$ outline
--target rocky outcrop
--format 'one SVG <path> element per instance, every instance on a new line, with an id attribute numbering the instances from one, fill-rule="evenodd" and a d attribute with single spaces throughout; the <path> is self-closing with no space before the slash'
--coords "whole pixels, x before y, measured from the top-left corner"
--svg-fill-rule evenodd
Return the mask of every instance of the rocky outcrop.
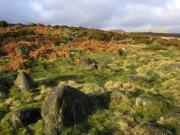
<path id="1" fill-rule="evenodd" d="M 26 73 L 24 71 L 20 71 L 16 79 L 14 85 L 15 83 L 15 86 L 22 90 L 29 90 L 33 88 L 34 87 L 34 83 L 30 76 Z"/>
<path id="2" fill-rule="evenodd" d="M 59 88 L 49 93 L 45 99 L 45 100 L 41 108 L 41 114 L 45 122 L 45 133 L 48 135 L 55 135 L 58 133 L 60 133 L 63 128 L 64 127 L 68 127 L 78 123 L 81 122 L 87 118 L 88 114 L 90 109 L 88 104 L 89 104 L 88 96 L 84 94 L 76 89 L 68 86 L 64 86 L 63 88 Z"/>

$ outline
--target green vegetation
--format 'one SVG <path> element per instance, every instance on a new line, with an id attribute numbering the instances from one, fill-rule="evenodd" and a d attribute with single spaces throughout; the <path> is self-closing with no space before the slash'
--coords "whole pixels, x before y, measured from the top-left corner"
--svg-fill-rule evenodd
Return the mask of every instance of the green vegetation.
<path id="1" fill-rule="evenodd" d="M 0 27 L 7 27 L 8 25 L 9 24 L 5 21 L 0 21 Z"/>
<path id="2" fill-rule="evenodd" d="M 30 133 L 40 135 L 44 135 L 44 122 L 42 118 L 36 122 L 22 128 L 13 127 L 9 122 L 11 114 L 20 109 L 35 108 L 40 107 L 46 95 L 57 87 L 61 87 L 64 85 L 68 85 L 78 89 L 86 94 L 93 94 L 120 91 L 109 103 L 107 109 L 97 106 L 96 110 L 89 115 L 86 121 L 77 124 L 67 128 L 63 129 L 61 135 L 77 135 L 81 134 L 90 135 L 116 135 L 138 133 L 156 134 L 160 133 L 177 135 L 180 134 L 180 120 L 179 105 L 180 95 L 179 91 L 180 87 L 180 80 L 179 76 L 180 72 L 180 52 L 179 48 L 180 42 L 179 38 L 173 39 L 165 39 L 152 35 L 146 35 L 135 33 L 120 33 L 89 29 L 60 26 L 48 26 L 50 27 L 41 26 L 41 30 L 35 29 L 31 30 L 34 26 L 28 27 L 14 31 L 4 32 L 0 32 L 0 38 L 8 43 L 12 40 L 17 41 L 13 44 L 17 45 L 18 40 L 23 38 L 28 42 L 36 45 L 35 49 L 30 50 L 26 45 L 22 46 L 14 47 L 14 52 L 10 52 L 3 50 L 8 55 L 0 56 L 0 78 L 9 78 L 15 80 L 18 70 L 4 71 L 4 67 L 11 59 L 15 52 L 26 57 L 26 65 L 24 69 L 35 81 L 36 87 L 30 91 L 21 91 L 13 86 L 8 91 L 8 95 L 1 96 L 2 88 L 7 86 L 0 87 L 0 119 L 1 121 L 0 134 L 25 134 Z M 97 44 L 97 50 L 102 46 L 109 45 L 115 47 L 125 44 L 122 48 L 118 48 L 114 50 L 92 51 L 91 49 L 87 50 L 82 47 L 89 45 L 89 42 L 82 43 L 82 41 L 89 41 L 93 40 L 93 44 Z M 31 57 L 32 53 L 36 51 L 38 47 L 40 53 L 45 48 L 47 53 L 40 57 Z M 56 49 L 61 51 L 68 50 L 68 57 L 59 57 Z M 49 48 L 49 44 L 56 48 Z M 74 41 L 78 46 L 74 46 Z M 53 57 L 48 57 L 51 53 Z M 55 51 L 57 53 L 54 58 Z"/>

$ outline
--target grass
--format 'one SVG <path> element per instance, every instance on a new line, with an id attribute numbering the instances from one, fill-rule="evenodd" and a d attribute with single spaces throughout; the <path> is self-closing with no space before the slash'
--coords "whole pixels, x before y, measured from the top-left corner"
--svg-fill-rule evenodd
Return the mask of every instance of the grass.
<path id="1" fill-rule="evenodd" d="M 151 47 L 154 38 L 147 38 L 132 34 L 132 35 L 125 34 L 120 36 L 114 33 L 115 37 L 113 42 L 119 42 L 124 39 L 128 39 L 132 42 L 128 43 L 125 55 L 119 50 L 108 52 L 104 51 L 100 52 L 83 51 L 77 48 L 70 47 L 70 57 L 58 58 L 54 60 L 40 58 L 36 60 L 30 60 L 26 70 L 28 70 L 31 76 L 39 86 L 32 91 L 26 92 L 20 92 L 17 88 L 12 87 L 8 96 L 6 97 L 0 98 L 0 115 L 1 125 L 0 134 L 25 134 L 30 131 L 27 126 L 19 129 L 14 129 L 8 122 L 11 113 L 17 109 L 23 108 L 27 106 L 31 108 L 37 105 L 40 105 L 47 93 L 51 91 L 56 87 L 60 87 L 63 85 L 69 85 L 77 88 L 81 91 L 87 94 L 110 91 L 111 92 L 119 90 L 122 91 L 121 100 L 114 100 L 109 103 L 108 108 L 97 108 L 95 112 L 91 114 L 87 120 L 82 123 L 72 126 L 74 127 L 65 128 L 61 134 L 66 135 L 70 134 L 75 135 L 83 134 L 94 135 L 129 134 L 143 122 L 155 121 L 158 125 L 174 134 L 180 133 L 179 122 L 178 120 L 179 112 L 174 113 L 174 110 L 178 110 L 180 95 L 179 91 L 180 85 L 179 71 L 180 55 L 178 47 L 174 46 L 165 46 Z M 92 31 L 89 33 L 85 30 L 78 33 L 83 37 L 85 32 L 87 37 L 105 42 L 106 42 L 106 35 L 109 41 L 113 33 L 102 33 L 99 30 L 94 36 Z M 2 69 L 3 65 L 9 61 L 9 57 L 5 56 L 0 56 L 0 77 L 9 77 L 15 79 L 18 71 L 8 72 L 4 72 Z M 44 135 L 44 122 L 42 119 L 32 125 L 35 134 L 40 135 Z M 136 98 L 143 97 L 151 103 L 148 107 L 136 106 Z M 61 34 L 61 29 L 65 29 L 60 27 L 58 30 L 54 29 L 50 29 L 47 31 L 44 29 L 41 31 L 37 29 L 42 35 L 44 31 L 49 33 L 55 35 L 55 33 Z M 96 60 L 98 68 L 94 68 L 93 65 L 87 65 L 84 61 L 88 59 Z M 74 41 L 74 35 L 69 30 L 70 35 L 66 35 L 66 41 L 69 42 L 73 39 Z M 52 43 L 60 47 L 63 45 L 59 39 L 55 39 L 56 42 Z M 164 117 L 163 121 L 158 120 L 162 117 Z M 133 41 L 135 45 L 130 45 Z M 152 127 L 148 127 L 155 132 Z M 27 32 L 26 34 L 32 34 Z"/>

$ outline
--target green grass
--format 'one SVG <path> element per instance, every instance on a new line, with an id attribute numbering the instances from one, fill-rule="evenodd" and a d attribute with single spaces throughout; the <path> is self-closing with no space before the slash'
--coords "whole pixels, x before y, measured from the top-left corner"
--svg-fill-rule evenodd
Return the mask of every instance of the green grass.
<path id="1" fill-rule="evenodd" d="M 128 50 L 127 56 L 121 56 L 116 52 L 111 52 L 94 53 L 82 52 L 73 48 L 71 57 L 59 59 L 53 61 L 39 60 L 30 68 L 32 78 L 37 81 L 42 81 L 41 85 L 35 91 L 24 93 L 20 92 L 16 89 L 12 88 L 9 97 L 14 101 L 18 100 L 22 101 L 22 106 L 35 102 L 35 97 L 42 97 L 38 100 L 42 102 L 46 93 L 58 86 L 62 83 L 75 86 L 84 93 L 95 93 L 99 91 L 107 91 L 120 90 L 124 92 L 121 102 L 113 101 L 110 104 L 108 109 L 97 108 L 97 111 L 91 114 L 85 122 L 63 130 L 62 135 L 66 135 L 70 134 L 74 135 L 78 135 L 83 133 L 91 135 L 95 135 L 96 134 L 101 135 L 122 134 L 126 130 L 130 132 L 131 128 L 138 126 L 142 122 L 150 120 L 157 120 L 162 116 L 173 113 L 172 108 L 176 108 L 179 102 L 180 97 L 178 92 L 180 78 L 178 76 L 179 72 L 179 68 L 174 69 L 170 67 L 172 63 L 178 64 L 180 60 L 179 50 L 173 49 L 174 50 L 169 49 L 161 51 L 147 50 L 136 51 L 134 50 Z M 2 133 L 6 133 L 13 134 L 13 131 L 18 129 L 10 129 L 7 123 L 8 112 L 11 113 L 9 109 L 2 105 L 0 109 L 3 125 Z M 143 95 L 151 101 L 152 105 L 148 108 L 138 107 L 134 104 L 139 95 Z M 41 120 L 33 124 L 36 134 L 40 135 L 44 135 L 43 126 L 43 120 Z M 98 69 L 94 69 L 90 66 L 85 64 L 84 61 L 89 58 L 94 59 L 98 62 Z M 162 127 L 175 133 L 180 130 L 176 125 L 175 127 L 173 122 L 171 122 Z M 0 75 L 15 78 L 17 72 L 7 73 L 1 71 Z M 19 134 L 26 132 L 27 129 L 23 128 L 18 130 Z M 79 64 L 72 64 L 77 59 L 81 60 Z M 42 93 L 43 89 L 45 89 L 45 93 Z M 133 75 L 134 80 L 130 79 Z M 5 102 L 6 98 L 1 101 Z"/>

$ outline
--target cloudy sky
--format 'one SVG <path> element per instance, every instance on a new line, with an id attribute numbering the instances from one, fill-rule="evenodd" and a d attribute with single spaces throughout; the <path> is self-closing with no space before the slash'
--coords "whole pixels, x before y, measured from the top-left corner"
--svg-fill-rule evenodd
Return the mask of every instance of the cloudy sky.
<path id="1" fill-rule="evenodd" d="M 123 29 L 127 31 L 148 31 L 169 32 L 173 32 L 180 33 L 180 0 L 0 0 L 0 20 L 5 20 L 12 23 L 16 23 L 18 22 L 25 23 L 29 23 L 33 22 L 38 23 L 53 24 L 51 25 L 58 24 L 62 25 L 64 24 L 74 26 L 78 26 L 98 28 L 109 29 Z"/>

